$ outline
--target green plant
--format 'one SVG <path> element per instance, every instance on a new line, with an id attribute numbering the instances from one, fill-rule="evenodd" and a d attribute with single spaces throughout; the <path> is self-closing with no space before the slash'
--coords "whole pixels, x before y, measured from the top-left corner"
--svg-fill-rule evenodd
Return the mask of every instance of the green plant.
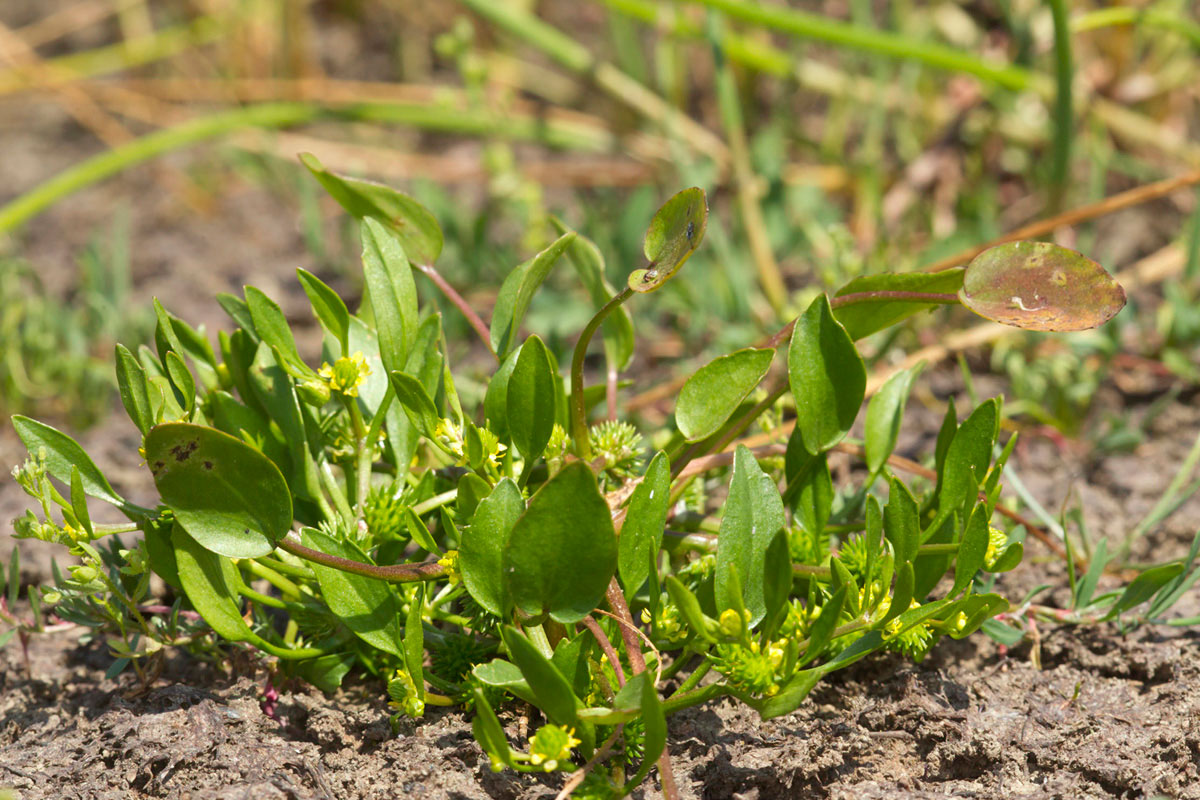
<path id="1" fill-rule="evenodd" d="M 66 296 L 45 284 L 33 266 L 15 259 L 0 259 L 0 409 L 7 414 L 38 411 L 82 428 L 93 424 L 108 410 L 115 387 L 107 354 L 115 343 L 122 340 L 141 340 L 151 331 L 151 321 L 147 315 L 129 312 L 129 269 L 126 215 L 117 214 L 109 240 L 94 239 L 79 260 L 79 285 L 74 293 Z"/>
<path id="2" fill-rule="evenodd" d="M 255 287 L 217 299 L 236 325 L 217 345 L 156 302 L 154 348 L 116 348 L 118 384 L 162 504 L 146 509 L 123 498 L 70 436 L 23 416 L 13 421 L 31 456 L 14 476 L 40 506 L 16 522 L 18 534 L 61 543 L 82 562 L 41 592 L 42 606 L 105 637 L 120 669 L 151 675 L 164 647 L 178 645 L 214 657 L 234 646 L 257 649 L 277 672 L 332 691 L 351 668 L 380 677 L 398 715 L 420 716 L 428 704 L 474 706 L 474 733 L 496 769 L 575 772 L 568 783 L 594 796 L 626 795 L 657 765 L 669 795 L 672 777 L 665 751 L 668 714 L 728 694 L 770 718 L 794 710 L 822 677 L 884 648 L 921 658 L 942 635 L 961 639 L 1010 607 L 1002 596 L 978 589 L 986 575 L 1017 567 L 1024 544 L 990 524 L 1012 439 L 996 455 L 1001 403 L 983 401 L 960 422 L 951 403 L 937 439 L 934 480 L 913 490 L 891 466 L 913 372 L 896 374 L 868 403 L 862 445 L 846 441 L 866 396 L 866 371 L 854 341 L 938 305 L 961 304 L 992 319 L 1034 329 L 1079 329 L 1101 324 L 1124 304 L 1123 290 L 1095 262 L 1050 244 L 1012 243 L 987 251 L 962 270 L 858 278 L 832 297 L 821 294 L 765 348 L 745 348 L 719 357 L 692 374 L 679 395 L 674 425 L 646 432 L 618 420 L 591 426 L 588 412 L 613 386 L 585 384 L 589 340 L 601 331 L 610 374 L 626 367 L 635 346 L 626 302 L 671 280 L 705 238 L 708 214 L 704 191 L 687 188 L 655 213 L 643 241 L 645 261 L 617 292 L 605 282 L 601 250 L 560 223 L 556 240 L 505 278 L 487 327 L 436 271 L 443 235 L 434 217 L 411 198 L 386 187 L 336 176 L 309 156 L 303 162 L 331 195 L 361 223 L 365 301 L 356 315 L 315 275 L 298 273 L 326 339 L 320 368 L 305 363 L 279 306 Z M 561 262 L 570 263 L 598 310 L 578 339 L 565 383 L 552 353 L 537 335 L 520 336 L 532 296 Z M 463 408 L 438 313 L 421 313 L 415 275 L 426 275 L 470 320 L 497 363 L 480 408 Z M 513 748 L 493 709 L 507 694 L 535 704 L 548 720 L 525 747 Z M 827 457 L 835 449 L 861 456 L 868 470 L 860 484 L 835 490 Z M 89 497 L 116 505 L 130 522 L 106 525 L 92 522 Z M 762 422 L 788 443 L 749 448 L 738 437 Z M 177 599 L 170 608 L 147 597 L 151 572 L 171 586 Z M 728 485 L 722 508 L 709 504 L 710 489 Z M 136 530 L 143 538 L 127 550 L 116 537 Z M 771 375 L 780 350 L 787 367 Z"/>

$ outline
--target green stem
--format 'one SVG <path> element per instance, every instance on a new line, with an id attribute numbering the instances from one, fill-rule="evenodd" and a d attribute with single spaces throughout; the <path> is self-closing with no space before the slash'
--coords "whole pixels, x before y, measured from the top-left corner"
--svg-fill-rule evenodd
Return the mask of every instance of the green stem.
<path id="1" fill-rule="evenodd" d="M 711 8 L 720 9 L 732 18 L 766 27 L 776 32 L 799 38 L 814 39 L 849 48 L 918 62 L 940 69 L 974 75 L 985 81 L 1018 91 L 1029 88 L 1035 81 L 1034 73 L 1006 63 L 986 59 L 930 41 L 920 41 L 892 33 L 855 25 L 783 6 L 742 0 L 692 0 Z"/>
<path id="2" fill-rule="evenodd" d="M 951 554 L 958 553 L 960 546 L 958 543 L 946 543 L 942 544 L 924 544 L 919 546 L 918 551 L 918 555 L 928 555 Z"/>
<path id="3" fill-rule="evenodd" d="M 1164 28 L 1187 38 L 1196 48 L 1200 48 L 1200 25 L 1183 15 L 1160 11 L 1154 9 L 1134 6 L 1113 6 L 1082 13 L 1073 19 L 1070 26 L 1073 32 L 1084 32 L 1119 25 L 1141 25 Z"/>
<path id="4" fill-rule="evenodd" d="M 677 695 L 663 702 L 663 711 L 666 716 L 694 706 L 700 705 L 729 693 L 727 687 L 721 683 L 714 683 L 685 695 Z"/>
<path id="5" fill-rule="evenodd" d="M 584 461 L 591 461 L 592 451 L 587 423 L 587 416 L 584 398 L 583 368 L 588 346 L 593 336 L 608 315 L 633 295 L 633 290 L 627 286 L 612 298 L 595 314 L 581 333 L 573 354 L 571 372 L 572 435 L 575 445 L 576 454 Z"/>
<path id="6" fill-rule="evenodd" d="M 680 685 L 677 690 L 670 699 L 686 695 L 698 686 L 700 682 L 711 670 L 713 666 L 713 662 L 706 658 L 702 662 Z"/>
<path id="7" fill-rule="evenodd" d="M 759 183 L 751 162 L 737 83 L 725 51 L 724 28 L 720 13 L 710 10 L 708 16 L 708 33 L 716 69 L 715 89 L 719 113 L 730 151 L 737 192 L 738 205 L 751 253 L 756 266 L 761 287 L 776 316 L 782 316 L 787 302 L 788 294 L 779 266 L 772 251 L 757 191 Z"/>
<path id="8" fill-rule="evenodd" d="M 412 512 L 419 517 L 429 512 L 456 500 L 459 489 L 455 488 L 434 496 L 412 507 Z"/>
<path id="9" fill-rule="evenodd" d="M 246 559 L 238 562 L 256 577 L 267 581 L 281 592 L 287 598 L 298 601 L 301 597 L 301 591 L 299 586 L 275 570 L 254 559 Z"/>
<path id="10" fill-rule="evenodd" d="M 831 568 L 815 566 L 804 564 L 793 564 L 793 572 L 798 575 L 816 578 L 822 580 L 828 580 L 832 577 Z"/>
<path id="11" fill-rule="evenodd" d="M 275 558 L 265 556 L 254 560 L 260 564 L 282 575 L 302 580 L 311 581 L 315 579 L 315 576 L 309 568 L 301 566 L 297 566 Z"/>
<path id="12" fill-rule="evenodd" d="M 395 583 L 436 580 L 445 576 L 447 572 L 443 566 L 434 561 L 383 566 L 367 564 L 331 555 L 303 546 L 289 536 L 284 537 L 277 543 L 278 547 L 299 557 L 319 564 L 355 574 Z"/>
<path id="13" fill-rule="evenodd" d="M 1069 24 L 1066 0 L 1048 0 L 1054 25 L 1055 93 L 1053 118 L 1054 123 L 1049 214 L 1055 214 L 1060 209 L 1069 178 L 1074 115 L 1072 93 L 1073 72 Z"/>

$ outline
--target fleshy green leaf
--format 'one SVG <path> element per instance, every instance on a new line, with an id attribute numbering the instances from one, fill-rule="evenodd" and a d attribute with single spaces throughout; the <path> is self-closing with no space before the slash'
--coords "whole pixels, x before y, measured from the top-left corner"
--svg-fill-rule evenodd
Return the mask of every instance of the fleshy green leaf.
<path id="1" fill-rule="evenodd" d="M 676 423 L 688 441 L 696 441 L 709 437 L 720 429 L 750 392 L 758 385 L 769 370 L 775 350 L 747 348 L 714 359 L 688 378 L 680 392 L 676 407 Z"/>
<path id="2" fill-rule="evenodd" d="M 787 501 L 795 514 L 795 519 L 810 536 L 816 537 L 821 535 L 831 513 L 834 494 L 832 479 L 825 452 L 815 456 L 805 450 L 800 432 L 796 428 L 789 439 L 785 456 L 785 471 L 787 478 Z"/>
<path id="3" fill-rule="evenodd" d="M 954 294 L 963 286 L 963 269 L 957 268 L 931 273 L 887 273 L 860 277 L 853 280 L 836 293 L 836 297 L 865 292 L 890 291 L 919 292 L 937 294 Z M 906 300 L 890 300 L 882 302 L 856 303 L 840 307 L 834 313 L 852 339 L 857 340 L 894 325 L 910 316 L 934 308 L 940 304 Z"/>
<path id="4" fill-rule="evenodd" d="M 989 514 L 986 505 L 981 503 L 975 507 L 964 530 L 955 563 L 955 578 L 953 586 L 948 596 L 954 596 L 968 587 L 973 578 L 983 566 L 989 538 Z"/>
<path id="5" fill-rule="evenodd" d="M 853 424 L 865 396 L 866 372 L 864 363 L 848 333 L 833 316 L 827 296 L 821 294 L 796 321 L 788 353 L 789 382 L 797 407 L 797 427 L 800 431 L 805 448 L 814 455 L 827 450 L 842 439 Z"/>
<path id="6" fill-rule="evenodd" d="M 418 303 L 415 284 L 406 253 L 398 236 L 391 230 L 372 218 L 364 219 L 361 231 L 364 279 L 374 318 L 380 346 L 380 354 L 386 370 L 390 372 L 404 369 L 410 347 L 415 338 L 418 325 Z"/>
<path id="7" fill-rule="evenodd" d="M 104 500 L 117 506 L 124 506 L 127 502 L 115 492 L 105 477 L 82 448 L 69 436 L 48 425 L 21 415 L 14 415 L 12 419 L 13 425 L 26 448 L 31 454 L 36 455 L 44 448 L 47 472 L 56 479 L 66 484 L 70 483 L 72 466 L 78 468 L 83 489 L 90 496 Z"/>
<path id="8" fill-rule="evenodd" d="M 574 462 L 567 465 L 534 494 L 527 508 L 512 529 L 502 562 L 508 593 L 519 610 L 532 616 L 548 613 L 555 620 L 566 623 L 578 622 L 599 603 L 616 568 L 617 546 L 608 505 L 600 494 L 595 477 L 583 462 Z"/>
<path id="9" fill-rule="evenodd" d="M 642 762 L 638 770 L 628 783 L 629 787 L 636 787 L 645 779 L 665 749 L 667 740 L 667 725 L 664 711 L 654 683 L 647 670 L 632 678 L 628 686 L 641 678 L 640 693 L 640 715 L 643 725 Z"/>
<path id="10" fill-rule="evenodd" d="M 557 262 L 576 237 L 575 232 L 567 232 L 531 259 L 517 266 L 505 279 L 496 298 L 490 329 L 490 340 L 493 348 L 499 357 L 504 358 L 517 340 L 519 330 L 534 294 Z"/>
<path id="11" fill-rule="evenodd" d="M 750 625 L 754 625 L 763 619 L 767 610 L 763 579 L 767 549 L 775 535 L 786 523 L 782 499 L 774 481 L 762 471 L 749 448 L 739 445 L 735 453 L 730 489 L 719 531 L 715 580 L 715 596 L 718 610 L 735 607 L 743 601 L 750 614 Z M 731 597 L 730 567 L 735 568 L 743 585 L 742 598 Z"/>
<path id="12" fill-rule="evenodd" d="M 401 646 L 404 634 L 399 620 L 400 604 L 393 588 L 386 582 L 308 561 L 316 577 L 326 604 L 354 634 L 371 646 L 388 653 L 404 662 L 405 653 Z M 300 533 L 303 546 L 331 555 L 371 564 L 371 559 L 361 552 L 315 529 L 303 528 Z M 414 682 L 420 679 L 420 672 L 413 674 Z"/>
<path id="13" fill-rule="evenodd" d="M 313 274 L 303 269 L 297 269 L 297 274 L 315 315 L 325 329 L 337 340 L 341 347 L 341 356 L 350 355 L 349 341 L 350 315 L 344 301 L 336 292 Z"/>
<path id="14" fill-rule="evenodd" d="M 472 731 L 477 741 L 497 770 L 504 766 L 515 768 L 516 764 L 502 726 L 489 703 L 482 687 L 475 687 L 473 691 L 476 713 L 472 723 Z"/>
<path id="15" fill-rule="evenodd" d="M 670 464 L 666 454 L 660 451 L 653 458 L 649 464 L 642 482 L 635 488 L 628 504 L 618 543 L 620 576 L 627 595 L 631 596 L 639 590 L 648 578 L 653 557 L 661 546 L 669 506 L 670 484 Z"/>
<path id="16" fill-rule="evenodd" d="M 222 555 L 238 558 L 249 558 L 268 554 L 293 523 L 291 494 L 279 469 L 262 453 L 238 439 L 212 428 L 186 423 L 167 423 L 154 427 L 145 439 L 146 461 L 161 497 L 190 536 L 206 548 Z"/>
<path id="17" fill-rule="evenodd" d="M 467 528 L 463 531 L 459 551 L 459 561 L 464 583 L 471 596 L 486 610 L 498 616 L 504 616 L 511 604 L 506 598 L 502 561 L 511 530 L 526 507 L 520 491 L 512 480 L 506 478 L 499 482 L 488 497 L 480 502 Z"/>
<path id="18" fill-rule="evenodd" d="M 1047 242 L 1009 242 L 986 250 L 970 262 L 966 269 L 959 295 L 964 305 L 987 319 L 1020 328 L 1045 331 L 1075 331 L 1097 327 L 1110 319 L 1124 307 L 1126 300 L 1125 292 L 1118 282 L 1098 264 L 1077 252 Z"/>
<path id="19" fill-rule="evenodd" d="M 424 648 L 424 633 L 422 623 L 422 618 L 425 593 L 425 583 L 418 583 L 411 599 L 403 634 L 405 667 L 413 679 L 418 698 L 423 702 L 425 698 L 425 688 L 423 676 Z"/>
<path id="20" fill-rule="evenodd" d="M 707 215 L 707 200 L 704 190 L 694 187 L 681 191 L 672 197 L 657 211 L 646 232 L 644 243 L 644 255 L 650 263 L 647 268 L 633 271 L 629 276 L 627 284 L 633 291 L 641 293 L 651 292 L 659 288 L 674 275 L 701 243 L 706 229 Z"/>
<path id="21" fill-rule="evenodd" d="M 545 658 L 527 637 L 514 628 L 506 626 L 501 629 L 502 638 L 509 655 L 520 670 L 537 700 L 537 705 L 552 723 L 567 726 L 579 725 L 577 710 L 580 705 L 569 683 L 549 659 Z"/>
<path id="22" fill-rule="evenodd" d="M 904 564 L 911 563 L 917 556 L 921 535 L 917 501 L 906 485 L 894 476 L 890 481 L 888 501 L 884 509 L 884 524 L 885 536 L 892 545 L 895 556 L 897 569 Z"/>
<path id="23" fill-rule="evenodd" d="M 513 443 L 525 459 L 525 471 L 531 469 L 534 461 L 541 456 L 551 436 L 556 416 L 556 403 L 559 387 L 559 381 L 555 371 L 551 354 L 538 336 L 532 334 L 522 345 L 519 356 L 507 383 L 506 396 L 506 415 L 508 419 L 508 429 Z"/>
<path id="24" fill-rule="evenodd" d="M 124 407 L 128 415 L 144 436 L 155 422 L 149 398 L 149 386 L 146 373 L 131 352 L 121 344 L 116 344 L 115 349 L 116 371 L 120 396 Z"/>
<path id="25" fill-rule="evenodd" d="M 437 409 L 420 381 L 404 372 L 392 371 L 390 375 L 397 398 L 412 423 L 426 438 L 433 439 L 440 420 Z"/>
<path id="26" fill-rule="evenodd" d="M 507 410 L 507 386 L 519 356 L 520 347 L 505 357 L 489 380 L 484 400 L 484 408 L 487 427 L 495 433 L 502 441 L 510 439 Z"/>
<path id="27" fill-rule="evenodd" d="M 954 435 L 947 450 L 939 499 L 939 513 L 946 513 L 958 508 L 973 497 L 986 473 L 991 457 L 999 422 L 999 410 L 997 401 L 993 399 L 981 403 L 962 424 Z"/>
<path id="28" fill-rule="evenodd" d="M 443 234 L 434 215 L 413 198 L 384 185 L 337 175 L 326 170 L 315 156 L 305 153 L 299 156 L 301 161 L 334 199 L 350 214 L 358 219 L 371 218 L 388 227 L 398 238 L 405 252 L 419 264 L 433 264 L 440 254 L 443 244 Z"/>
<path id="29" fill-rule="evenodd" d="M 923 369 L 924 361 L 913 368 L 900 371 L 890 377 L 868 403 L 865 421 L 865 459 L 868 469 L 874 474 L 881 470 L 894 449 L 898 438 L 905 406 L 913 379 Z"/>
<path id="30" fill-rule="evenodd" d="M 252 632 L 243 618 L 237 601 L 241 578 L 229 558 L 214 553 L 189 535 L 177 522 L 171 536 L 179 580 L 193 607 L 217 634 L 228 641 L 257 641 L 258 637 Z"/>
<path id="31" fill-rule="evenodd" d="M 256 330 L 263 341 L 275 349 L 281 359 L 281 366 L 285 367 L 289 373 L 299 378 L 308 378 L 315 377 L 315 372 L 303 362 L 297 349 L 292 331 L 279 305 L 254 286 L 245 286 L 244 292 L 249 310 Z"/>

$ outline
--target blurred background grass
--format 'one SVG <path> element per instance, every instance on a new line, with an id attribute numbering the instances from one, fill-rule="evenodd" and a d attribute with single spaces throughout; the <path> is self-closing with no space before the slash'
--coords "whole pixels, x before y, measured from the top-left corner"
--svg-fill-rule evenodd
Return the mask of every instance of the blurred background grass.
<path id="1" fill-rule="evenodd" d="M 641 264 L 641 236 L 656 205 L 683 185 L 702 185 L 714 204 L 707 241 L 681 279 L 633 310 L 640 345 L 624 400 L 651 415 L 669 413 L 671 371 L 768 336 L 820 292 L 864 273 L 916 269 L 1025 224 L 1144 183 L 1200 169 L 1200 23 L 1187 0 L 1114 5 L 1016 0 L 966 2 L 570 0 L 3 0 L 0 20 L 0 410 L 84 425 L 103 419 L 113 400 L 110 358 L 115 340 L 134 345 L 148 336 L 150 293 L 183 317 L 221 325 L 213 294 L 253 282 L 278 297 L 298 323 L 307 316 L 293 269 L 309 268 L 353 299 L 359 290 L 355 230 L 294 158 L 312 151 L 329 169 L 395 184 L 430 206 L 445 228 L 447 243 L 438 268 L 485 316 L 507 271 L 553 239 L 552 213 L 598 242 L 614 284 Z M 971 346 L 970 370 L 1005 375 L 1013 416 L 1075 436 L 1102 380 L 1138 397 L 1190 391 L 1198 379 L 1200 218 L 1194 191 L 1184 188 L 1140 206 L 1055 231 L 1054 238 L 1123 273 L 1133 301 L 1116 323 L 1090 335 L 1000 338 L 967 315 L 939 312 L 867 346 L 881 370 L 912 350 L 935 360 Z M 537 298 L 527 324 L 563 352 L 593 309 L 568 271 L 560 271 Z M 466 322 L 447 306 L 447 329 L 458 359 L 478 359 Z M 1112 418 L 1091 433 L 1104 446 L 1128 447 L 1139 434 Z"/>

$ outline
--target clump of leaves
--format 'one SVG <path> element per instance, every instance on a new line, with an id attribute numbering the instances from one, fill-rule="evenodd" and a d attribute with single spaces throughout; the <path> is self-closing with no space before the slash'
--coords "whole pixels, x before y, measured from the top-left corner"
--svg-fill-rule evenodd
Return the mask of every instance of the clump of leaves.
<path id="1" fill-rule="evenodd" d="M 614 292 L 598 248 L 566 226 L 547 248 L 513 269 L 499 292 L 489 327 L 452 292 L 447 296 L 473 323 L 497 361 L 480 408 L 463 408 L 445 346 L 441 316 L 419 304 L 415 273 L 435 277 L 443 237 L 434 217 L 411 198 L 383 186 L 335 176 L 309 156 L 304 163 L 361 225 L 366 300 L 356 314 L 320 279 L 301 269 L 299 278 L 326 337 L 321 365 L 305 363 L 279 306 L 256 287 L 217 298 L 236 326 L 213 343 L 156 302 L 155 348 L 116 348 L 117 378 L 161 502 L 149 509 L 124 499 L 70 436 L 24 416 L 13 421 L 31 456 L 15 475 L 41 509 L 17 522 L 19 534 L 59 542 L 82 562 L 41 597 L 59 618 L 91 627 L 126 665 L 145 675 L 166 646 L 181 644 L 203 655 L 250 649 L 279 671 L 332 691 L 351 668 L 379 676 L 397 715 L 420 716 L 429 704 L 472 706 L 475 734 L 495 769 L 571 772 L 603 753 L 598 772 L 573 778 L 595 797 L 626 794 L 662 762 L 670 713 L 723 696 L 736 697 L 768 719 L 794 710 L 824 675 L 886 648 L 920 659 L 941 636 L 965 637 L 1010 607 L 1003 597 L 980 589 L 988 574 L 1012 569 L 1022 560 L 1023 542 L 994 532 L 992 518 L 1012 440 L 996 455 L 1001 413 L 999 400 L 985 400 L 961 421 L 950 405 L 936 445 L 936 481 L 914 489 L 890 466 L 913 373 L 899 373 L 868 402 L 863 446 L 845 442 L 865 400 L 866 371 L 854 341 L 936 305 L 963 303 L 990 317 L 1039 329 L 1101 323 L 1120 308 L 1124 296 L 1100 267 L 1076 253 L 1046 245 L 1003 245 L 963 269 L 928 275 L 880 275 L 856 280 L 832 298 L 822 294 L 769 347 L 738 350 L 701 367 L 682 388 L 672 426 L 646 432 L 623 420 L 593 425 L 589 412 L 608 392 L 585 384 L 585 359 L 592 336 L 601 330 L 610 374 L 627 367 L 635 345 L 625 303 L 672 280 L 703 239 L 708 212 L 704 191 L 689 188 L 669 199 L 649 223 L 642 265 Z M 570 263 L 598 311 L 579 336 L 565 384 L 553 354 L 536 334 L 521 336 L 530 301 L 548 273 Z M 493 709 L 508 696 L 534 704 L 547 719 L 528 743 L 511 743 Z M 837 448 L 861 455 L 869 469 L 861 485 L 835 489 L 827 457 Z M 787 443 L 748 448 L 738 437 L 769 410 L 775 434 Z M 103 526 L 91 520 L 89 500 L 113 503 L 129 523 Z M 179 602 L 167 609 L 146 596 L 151 572 L 176 590 Z M 143 537 L 132 550 L 93 544 L 135 530 Z M 691 515 L 695 532 L 667 531 L 670 520 Z M 679 687 L 664 697 L 660 687 L 677 676 Z"/>

